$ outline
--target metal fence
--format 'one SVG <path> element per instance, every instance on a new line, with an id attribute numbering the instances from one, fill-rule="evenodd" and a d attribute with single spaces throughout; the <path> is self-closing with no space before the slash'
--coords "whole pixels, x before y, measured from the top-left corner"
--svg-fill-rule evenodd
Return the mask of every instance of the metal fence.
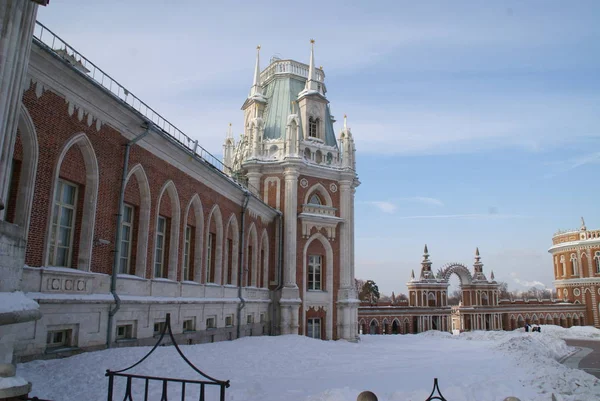
<path id="1" fill-rule="evenodd" d="M 191 397 L 195 400 L 204 401 L 208 400 L 206 392 L 208 388 L 218 388 L 219 400 L 225 401 L 225 391 L 230 385 L 229 380 L 225 381 L 219 380 L 207 375 L 201 371 L 185 357 L 175 340 L 172 332 L 170 320 L 170 314 L 166 314 L 166 321 L 156 345 L 141 359 L 130 367 L 116 371 L 107 370 L 106 375 L 109 379 L 107 401 L 119 400 L 128 401 L 133 401 L 139 399 L 146 401 L 151 399 L 152 394 L 160 393 L 159 401 L 165 401 L 177 399 L 185 401 L 187 396 Z M 167 332 L 173 345 L 180 356 L 186 363 L 193 370 L 207 380 L 192 380 L 141 375 L 124 372 L 129 371 L 139 365 L 151 355 L 161 343 Z M 123 395 L 115 395 L 116 380 L 119 378 L 124 378 L 126 382 Z M 141 387 L 136 391 L 134 391 L 134 385 L 139 383 Z M 175 384 L 175 390 L 169 396 L 169 387 L 170 383 L 172 391 Z M 151 387 L 155 388 L 151 392 Z"/>

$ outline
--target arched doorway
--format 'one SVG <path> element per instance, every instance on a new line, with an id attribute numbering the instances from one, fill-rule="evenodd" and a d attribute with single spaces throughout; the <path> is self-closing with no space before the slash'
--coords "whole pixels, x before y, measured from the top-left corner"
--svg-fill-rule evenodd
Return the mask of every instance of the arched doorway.
<path id="1" fill-rule="evenodd" d="M 369 330 L 369 334 L 374 335 L 374 334 L 378 334 L 378 326 L 376 320 L 372 320 L 370 324 Z"/>
<path id="2" fill-rule="evenodd" d="M 383 329 L 382 334 L 389 334 L 389 324 L 387 320 L 388 319 L 384 319 L 383 324 Z"/>
<path id="3" fill-rule="evenodd" d="M 395 319 L 392 324 L 392 334 L 399 334 L 400 327 L 398 320 Z"/>
<path id="4" fill-rule="evenodd" d="M 518 315 L 517 322 L 517 328 L 521 328 L 525 326 L 525 321 L 521 315 Z"/>

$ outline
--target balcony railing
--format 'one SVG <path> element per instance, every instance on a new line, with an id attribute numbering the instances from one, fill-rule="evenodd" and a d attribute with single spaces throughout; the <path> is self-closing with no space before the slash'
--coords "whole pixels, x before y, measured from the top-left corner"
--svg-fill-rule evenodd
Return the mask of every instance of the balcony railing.
<path id="1" fill-rule="evenodd" d="M 271 63 L 260 75 L 261 83 L 265 82 L 274 75 L 283 74 L 292 74 L 300 76 L 308 80 L 309 67 L 308 65 L 292 60 L 280 60 L 274 59 Z M 325 75 L 322 69 L 316 68 L 315 73 L 317 81 L 323 82 Z"/>
<path id="2" fill-rule="evenodd" d="M 69 63 L 78 71 L 104 90 L 152 123 L 177 142 L 199 158 L 223 173 L 227 174 L 226 177 L 242 186 L 248 186 L 230 177 L 231 168 L 223 164 L 223 162 L 199 145 L 198 141 L 190 138 L 179 129 L 97 66 L 67 43 L 42 24 L 36 20 L 33 36 L 34 42 Z"/>

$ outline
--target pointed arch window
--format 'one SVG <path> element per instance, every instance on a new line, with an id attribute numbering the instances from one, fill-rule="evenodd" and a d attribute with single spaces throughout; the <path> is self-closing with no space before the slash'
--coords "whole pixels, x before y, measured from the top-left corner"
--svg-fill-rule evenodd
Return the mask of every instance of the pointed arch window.
<path id="1" fill-rule="evenodd" d="M 322 259 L 321 255 L 309 255 L 308 260 L 308 291 L 321 291 L 322 289 L 321 275 Z"/>
<path id="2" fill-rule="evenodd" d="M 309 199 L 309 204 L 316 205 L 322 205 L 321 199 L 320 199 L 319 195 L 315 193 L 316 194 L 311 195 L 311 196 Z"/>
<path id="3" fill-rule="evenodd" d="M 560 260 L 560 262 L 562 266 L 562 275 L 563 277 L 566 276 L 566 264 L 564 255 L 561 255 Z"/>
<path id="4" fill-rule="evenodd" d="M 596 268 L 596 274 L 600 274 L 600 251 L 596 251 L 595 254 L 595 258 L 594 256 Z"/>
<path id="5" fill-rule="evenodd" d="M 571 254 L 570 258 L 572 266 L 572 274 L 575 276 L 579 275 L 578 262 L 576 254 L 572 253 L 574 254 Z"/>
<path id="6" fill-rule="evenodd" d="M 311 116 L 309 118 L 309 137 L 313 138 L 317 138 L 319 137 L 318 132 L 319 119 Z"/>
<path id="7" fill-rule="evenodd" d="M 50 237 L 50 243 L 49 264 L 53 266 L 70 267 L 73 250 L 73 239 L 75 228 L 77 198 L 78 192 L 78 186 L 64 180 L 59 179 L 55 195 L 54 206 L 54 210 L 52 222 L 52 229 Z"/>

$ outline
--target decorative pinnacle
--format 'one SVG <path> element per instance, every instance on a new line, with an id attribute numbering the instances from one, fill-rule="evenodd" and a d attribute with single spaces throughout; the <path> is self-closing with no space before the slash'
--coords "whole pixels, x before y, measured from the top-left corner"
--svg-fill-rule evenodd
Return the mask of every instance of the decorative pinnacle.
<path id="1" fill-rule="evenodd" d="M 495 277 L 492 269 L 490 276 L 491 280 L 494 281 L 495 279 Z"/>
<path id="2" fill-rule="evenodd" d="M 586 229 L 585 222 L 583 217 L 581 217 L 581 230 L 585 231 Z"/>
<path id="3" fill-rule="evenodd" d="M 424 249 L 424 255 L 428 255 L 428 249 L 427 244 L 425 244 Z"/>
<path id="4" fill-rule="evenodd" d="M 345 131 L 347 128 L 347 116 L 348 115 L 344 114 L 344 123 L 343 127 Z"/>
<path id="5" fill-rule="evenodd" d="M 261 49 L 261 45 L 257 45 L 256 49 L 259 50 Z"/>
<path id="6" fill-rule="evenodd" d="M 415 278 L 414 269 L 412 269 L 411 272 L 411 277 L 409 278 L 414 279 Z"/>
<path id="7" fill-rule="evenodd" d="M 480 255 L 478 247 L 476 247 L 475 255 L 478 256 Z"/>
<path id="8" fill-rule="evenodd" d="M 310 41 L 311 44 L 314 44 L 315 42 L 315 40 L 311 38 Z"/>

